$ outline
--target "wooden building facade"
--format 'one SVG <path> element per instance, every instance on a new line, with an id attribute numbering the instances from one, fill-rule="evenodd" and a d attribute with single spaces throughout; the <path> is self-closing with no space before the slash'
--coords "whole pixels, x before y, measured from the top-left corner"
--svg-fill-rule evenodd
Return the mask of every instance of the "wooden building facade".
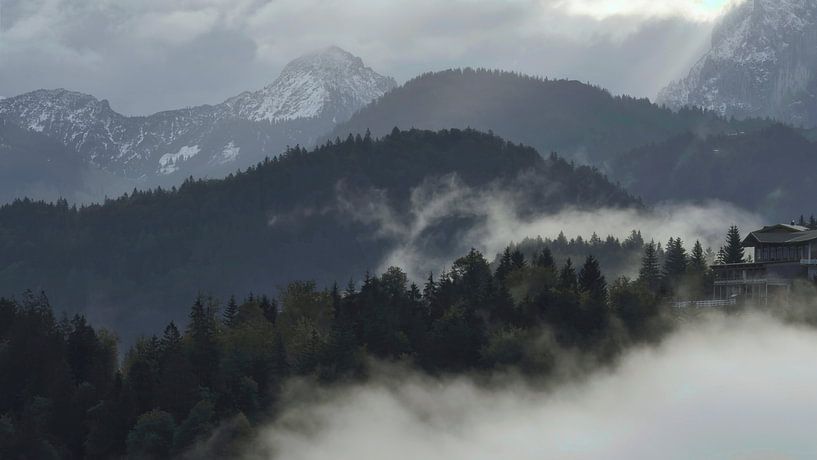
<path id="1" fill-rule="evenodd" d="M 756 303 L 768 303 L 770 299 L 787 295 L 796 280 L 814 280 L 817 275 L 817 231 L 800 226 L 780 224 L 767 227 L 749 234 L 742 242 L 743 247 L 753 249 L 753 261 L 748 263 L 734 264 L 716 264 L 712 266 L 715 276 L 713 299 L 718 300 L 728 300 L 738 298 Z"/>

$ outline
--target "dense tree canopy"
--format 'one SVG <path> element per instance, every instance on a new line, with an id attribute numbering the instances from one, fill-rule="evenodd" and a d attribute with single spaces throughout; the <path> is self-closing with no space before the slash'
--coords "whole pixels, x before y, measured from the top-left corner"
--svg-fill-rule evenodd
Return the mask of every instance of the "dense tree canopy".
<path id="1" fill-rule="evenodd" d="M 470 130 L 431 131 L 395 131 L 381 140 L 360 136 L 337 139 L 309 153 L 296 147 L 247 171 L 219 181 L 187 180 L 179 189 L 138 192 L 97 205 L 76 209 L 61 201 L 54 204 L 20 201 L 0 208 L 0 295 L 12 295 L 23 286 L 46 291 L 63 309 L 86 312 L 92 320 L 134 334 L 145 333 L 171 321 L 183 321 L 185 312 L 178 307 L 203 290 L 224 300 L 233 292 L 249 292 L 281 286 L 297 279 L 314 279 L 321 287 L 379 266 L 387 253 L 400 239 L 380 230 L 379 225 L 410 225 L 415 188 L 454 173 L 462 186 L 480 190 L 490 187 L 512 193 L 522 213 L 552 212 L 564 207 L 639 206 L 639 202 L 591 168 L 574 166 L 554 154 L 543 160 L 534 149 L 511 144 L 497 137 Z M 450 240 L 474 222 L 466 218 L 449 220 L 425 231 L 421 237 L 443 246 L 463 243 Z"/>

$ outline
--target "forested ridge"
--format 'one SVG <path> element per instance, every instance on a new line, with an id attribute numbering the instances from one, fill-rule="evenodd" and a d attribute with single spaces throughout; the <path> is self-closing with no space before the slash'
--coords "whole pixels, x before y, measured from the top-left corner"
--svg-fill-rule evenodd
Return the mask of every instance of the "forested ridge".
<path id="1" fill-rule="evenodd" d="M 10 296 L 26 288 L 46 291 L 61 309 L 86 312 L 94 322 L 134 334 L 149 331 L 170 320 L 184 317 L 183 305 L 202 291 L 224 299 L 231 293 L 274 289 L 296 279 L 314 279 L 321 287 L 377 267 L 395 240 L 377 236 L 375 225 L 355 218 L 355 211 L 366 210 L 373 196 L 383 197 L 397 220 L 410 207 L 412 190 L 430 179 L 455 174 L 463 186 L 510 191 L 522 213 L 556 212 L 564 207 L 640 206 L 640 202 L 592 168 L 573 165 L 554 154 L 543 159 L 534 149 L 509 143 L 495 136 L 470 130 L 449 130 L 438 132 L 396 130 L 380 140 L 358 135 L 332 141 L 310 152 L 298 147 L 223 180 L 188 180 L 177 189 L 140 191 L 96 205 L 77 208 L 63 200 L 50 204 L 22 199 L 0 208 L 0 295 Z M 429 229 L 427 237 L 451 235 L 468 222 L 454 222 L 441 229 Z M 359 197 L 341 204 L 339 196 Z"/>
<path id="2" fill-rule="evenodd" d="M 194 458 L 226 458 L 238 455 L 257 427 L 275 417 L 284 384 L 292 377 L 308 378 L 324 386 L 366 380 L 372 360 L 398 363 L 431 375 L 486 374 L 512 369 L 538 379 L 548 379 L 564 349 L 601 364 L 611 363 L 629 346 L 658 341 L 674 324 L 664 301 L 689 286 L 707 289 L 710 277 L 701 246 L 697 242 L 688 254 L 680 239 L 670 239 L 659 260 L 655 242 L 644 244 L 639 278 L 607 280 L 597 259 L 593 255 L 576 264 L 569 260 L 558 266 L 548 246 L 527 257 L 517 248 L 508 248 L 493 266 L 476 249 L 454 261 L 449 270 L 429 277 L 423 285 L 412 284 L 400 268 L 394 267 L 377 276 L 366 273 L 360 282 L 320 290 L 314 282 L 292 282 L 276 296 L 249 295 L 241 301 L 200 297 L 186 307 L 189 312 L 186 324 L 169 323 L 162 332 L 144 337 L 126 351 L 120 367 L 117 361 L 117 339 L 113 332 L 92 327 L 83 316 L 56 318 L 45 295 L 24 294 L 19 300 L 0 300 L 0 458 L 169 458 L 187 454 Z M 733 228 L 724 255 L 737 248 Z"/>
<path id="3" fill-rule="evenodd" d="M 426 73 L 411 80 L 363 108 L 348 121 L 337 126 L 333 135 L 344 135 L 349 132 L 362 133 L 370 129 L 374 135 L 384 135 L 395 126 L 405 129 L 416 127 L 426 129 L 471 128 L 494 132 L 506 139 L 532 146 L 542 153 L 557 151 L 570 158 L 601 166 L 620 153 L 653 142 L 659 142 L 690 131 L 699 136 L 721 133 L 735 133 L 757 129 L 771 123 L 761 120 L 736 121 L 724 119 L 714 113 L 688 107 L 677 112 L 654 104 L 648 100 L 624 96 L 614 96 L 606 90 L 576 81 L 544 79 L 506 71 L 465 68 Z"/>
<path id="4" fill-rule="evenodd" d="M 628 189 L 651 202 L 659 202 L 664 200 L 691 201 L 720 200 L 730 202 L 782 222 L 788 222 L 805 209 L 813 208 L 811 192 L 817 183 L 817 145 L 806 137 L 807 133 L 791 127 L 777 124 L 754 132 L 703 137 L 690 133 L 685 133 L 665 141 L 640 147 L 624 154 L 611 163 L 611 174 L 620 179 Z"/>

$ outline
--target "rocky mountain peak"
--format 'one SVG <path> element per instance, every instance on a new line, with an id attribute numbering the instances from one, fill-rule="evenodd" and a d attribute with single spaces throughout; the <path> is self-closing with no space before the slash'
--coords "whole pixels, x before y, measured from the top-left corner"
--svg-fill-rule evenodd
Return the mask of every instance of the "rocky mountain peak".
<path id="1" fill-rule="evenodd" d="M 727 116 L 746 117 L 772 117 L 792 124 L 813 126 L 817 124 L 817 46 L 817 3 L 812 0 L 749 0 L 732 8 L 714 29 L 711 48 L 696 64 L 685 79 L 672 83 L 659 94 L 658 101 L 675 108 L 687 105 L 699 106 Z"/>

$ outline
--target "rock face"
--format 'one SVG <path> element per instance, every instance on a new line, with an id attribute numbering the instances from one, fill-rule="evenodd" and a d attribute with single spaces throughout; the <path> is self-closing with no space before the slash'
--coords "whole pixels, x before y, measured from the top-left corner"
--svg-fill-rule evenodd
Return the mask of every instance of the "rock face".
<path id="1" fill-rule="evenodd" d="M 335 46 L 295 59 L 272 84 L 256 92 L 247 92 L 219 104 L 167 111 L 147 116 L 125 116 L 114 111 L 106 100 L 98 100 L 92 96 L 62 89 L 36 91 L 0 101 L 0 116 L 24 128 L 35 131 L 57 140 L 76 152 L 87 163 L 109 173 L 150 184 L 178 182 L 178 177 L 190 175 L 216 177 L 280 153 L 288 145 L 308 145 L 366 104 L 396 86 L 395 80 L 380 75 L 364 65 L 361 59 Z"/>
<path id="2" fill-rule="evenodd" d="M 380 75 L 365 65 L 361 59 L 337 47 L 331 47 L 319 52 L 303 56 L 289 63 L 273 83 L 259 91 L 244 93 L 225 102 L 237 118 L 256 121 L 277 121 L 310 118 L 332 119 L 335 123 L 346 120 L 357 110 L 396 86 L 395 79 Z"/>
<path id="3" fill-rule="evenodd" d="M 817 126 L 817 3 L 813 0 L 748 0 L 729 11 L 714 30 L 711 49 L 696 64 L 685 79 L 672 83 L 659 94 L 658 101 L 674 108 L 690 105 L 704 107 L 726 116 L 745 117 L 771 117 L 788 123 L 810 127 Z"/>

